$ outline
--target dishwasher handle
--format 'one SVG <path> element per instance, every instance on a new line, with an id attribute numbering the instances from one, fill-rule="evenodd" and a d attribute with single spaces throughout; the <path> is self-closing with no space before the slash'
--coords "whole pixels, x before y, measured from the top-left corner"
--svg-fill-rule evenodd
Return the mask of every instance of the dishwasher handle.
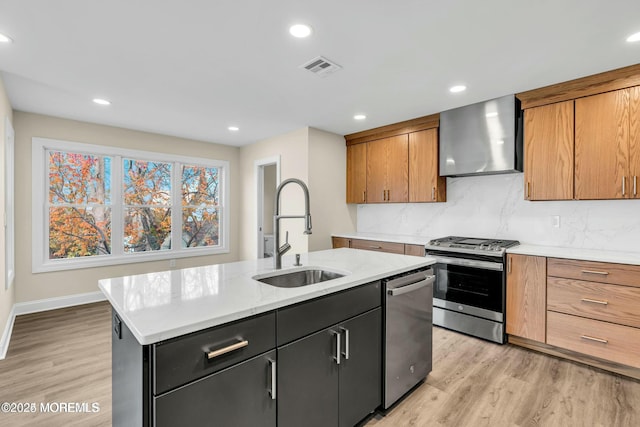
<path id="1" fill-rule="evenodd" d="M 435 275 L 427 275 L 424 280 L 407 285 L 400 287 L 389 289 L 387 291 L 388 295 L 393 296 L 397 296 L 412 292 L 426 286 L 431 285 L 435 282 Z"/>

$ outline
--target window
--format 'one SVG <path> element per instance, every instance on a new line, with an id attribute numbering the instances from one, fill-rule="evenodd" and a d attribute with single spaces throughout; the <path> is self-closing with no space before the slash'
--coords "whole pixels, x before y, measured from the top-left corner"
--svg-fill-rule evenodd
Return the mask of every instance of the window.
<path id="1" fill-rule="evenodd" d="M 37 138 L 33 138 L 33 215 L 34 223 L 33 246 L 33 272 L 62 270 L 94 266 L 202 255 L 228 252 L 227 209 L 228 162 L 184 157 Z"/>
<path id="2" fill-rule="evenodd" d="M 11 123 L 7 117 L 5 117 L 5 205 L 4 209 L 5 213 L 5 241 L 6 289 L 10 288 L 15 277 L 15 234 L 14 223 L 15 219 L 14 200 L 14 194 L 15 190 L 14 183 L 14 131 Z"/>

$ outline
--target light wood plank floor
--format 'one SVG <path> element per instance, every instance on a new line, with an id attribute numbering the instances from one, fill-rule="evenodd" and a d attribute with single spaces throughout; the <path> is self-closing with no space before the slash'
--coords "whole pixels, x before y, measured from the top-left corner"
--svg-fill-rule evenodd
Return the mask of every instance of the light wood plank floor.
<path id="1" fill-rule="evenodd" d="M 378 415 L 368 420 L 364 425 L 377 427 L 416 426 L 608 426 L 640 426 L 640 382 L 585 366 L 509 345 L 501 346 L 434 327 L 434 369 L 425 382 L 384 416 Z M 101 410 L 95 413 L 70 413 L 0 414 L 0 426 L 111 426 L 111 347 L 110 308 L 106 302 L 17 317 L 7 358 L 0 362 L 0 402 L 97 402 Z"/>

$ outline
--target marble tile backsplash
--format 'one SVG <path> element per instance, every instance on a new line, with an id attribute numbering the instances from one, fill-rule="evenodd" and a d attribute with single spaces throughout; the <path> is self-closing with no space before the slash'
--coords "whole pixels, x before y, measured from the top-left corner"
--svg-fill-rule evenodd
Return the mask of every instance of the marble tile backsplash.
<path id="1" fill-rule="evenodd" d="M 614 250 L 640 252 L 640 200 L 574 201 L 525 201 L 523 197 L 523 174 L 515 174 L 452 178 L 447 178 L 447 203 L 370 204 L 357 206 L 357 231 L 390 234 L 414 235 L 432 238 L 454 235 L 495 238 L 516 239 L 523 243 L 577 248 Z M 554 226 L 555 216 L 559 217 L 559 227 Z"/>

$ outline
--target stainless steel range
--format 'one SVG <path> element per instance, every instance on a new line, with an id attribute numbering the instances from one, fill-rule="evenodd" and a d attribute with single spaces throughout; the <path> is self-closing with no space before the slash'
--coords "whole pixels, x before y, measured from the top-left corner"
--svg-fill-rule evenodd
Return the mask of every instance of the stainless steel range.
<path id="1" fill-rule="evenodd" d="M 504 321 L 505 317 L 505 290 L 506 278 L 504 266 L 506 249 L 519 244 L 517 241 L 450 236 L 430 241 L 426 246 L 426 254 L 436 259 L 436 263 L 433 267 L 436 277 L 433 302 L 433 324 L 499 343 L 505 343 Z"/>

